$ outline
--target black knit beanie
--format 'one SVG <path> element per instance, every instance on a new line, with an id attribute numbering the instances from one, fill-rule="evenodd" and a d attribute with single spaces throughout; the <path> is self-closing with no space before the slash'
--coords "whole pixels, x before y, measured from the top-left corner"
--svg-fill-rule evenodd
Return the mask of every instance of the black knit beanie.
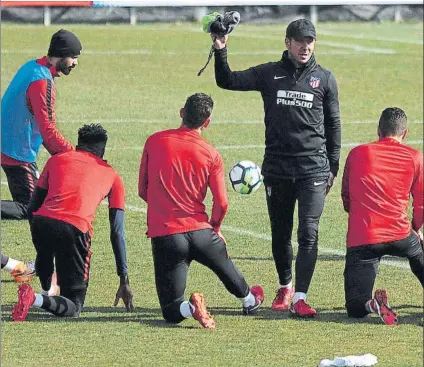
<path id="1" fill-rule="evenodd" d="M 52 36 L 48 52 L 48 56 L 53 57 L 58 57 L 62 58 L 79 56 L 81 53 L 82 47 L 81 43 L 74 33 L 66 30 L 61 29 Z"/>

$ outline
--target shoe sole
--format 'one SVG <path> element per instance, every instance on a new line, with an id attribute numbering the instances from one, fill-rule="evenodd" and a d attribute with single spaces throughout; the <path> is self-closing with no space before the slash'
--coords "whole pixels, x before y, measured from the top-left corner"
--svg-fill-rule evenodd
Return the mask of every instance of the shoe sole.
<path id="1" fill-rule="evenodd" d="M 375 299 L 378 305 L 379 309 L 378 315 L 380 318 L 384 323 L 385 324 L 390 326 L 394 326 L 398 324 L 398 319 L 396 313 L 392 310 L 388 304 L 388 299 L 386 291 L 382 290 L 376 290 L 375 297 Z"/>
<path id="2" fill-rule="evenodd" d="M 29 273 L 29 274 L 13 276 L 14 280 L 18 283 L 20 283 L 29 282 L 35 275 L 35 270 L 33 273 Z"/>
<path id="3" fill-rule="evenodd" d="M 290 309 L 290 312 L 291 316 L 298 318 L 313 318 L 317 316 L 317 313 L 313 314 L 305 315 L 300 315 L 294 310 Z"/>
<path id="4" fill-rule="evenodd" d="M 216 325 L 215 321 L 209 314 L 206 307 L 204 294 L 198 293 L 196 294 L 191 296 L 189 302 L 194 306 L 195 312 L 194 311 L 193 316 L 204 328 L 211 329 L 215 329 Z"/>
<path id="5" fill-rule="evenodd" d="M 278 311 L 286 311 L 290 309 L 290 304 L 288 305 L 283 307 L 279 306 L 275 306 L 273 305 L 271 306 L 272 310 L 280 312 Z M 290 302 L 291 304 L 291 301 Z"/>
<path id="6" fill-rule="evenodd" d="M 18 300 L 18 302 L 14 307 L 12 311 L 12 320 L 16 322 L 23 321 L 26 319 L 28 313 L 31 306 L 32 305 L 26 304 L 25 303 L 25 299 L 28 295 L 31 290 L 31 289 L 26 287 L 25 289 L 19 289 Z"/>

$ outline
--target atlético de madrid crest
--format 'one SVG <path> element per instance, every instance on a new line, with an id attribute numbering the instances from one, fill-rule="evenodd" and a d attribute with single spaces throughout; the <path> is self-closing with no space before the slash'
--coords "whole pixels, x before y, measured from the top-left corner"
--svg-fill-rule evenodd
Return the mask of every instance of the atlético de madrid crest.
<path id="1" fill-rule="evenodd" d="M 310 84 L 312 88 L 318 88 L 320 85 L 321 78 L 312 76 L 310 79 L 309 85 Z"/>

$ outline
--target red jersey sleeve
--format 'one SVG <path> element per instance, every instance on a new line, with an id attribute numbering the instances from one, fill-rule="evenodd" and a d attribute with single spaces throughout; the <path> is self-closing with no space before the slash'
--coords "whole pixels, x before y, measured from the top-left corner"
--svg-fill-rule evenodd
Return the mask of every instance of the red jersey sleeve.
<path id="1" fill-rule="evenodd" d="M 146 142 L 143 152 L 140 166 L 139 171 L 139 175 L 138 192 L 139 196 L 146 202 L 147 202 L 147 198 L 148 176 L 148 157 L 147 146 L 148 142 Z"/>
<path id="2" fill-rule="evenodd" d="M 37 181 L 37 182 L 36 186 L 44 189 L 48 190 L 49 186 L 48 182 L 49 178 L 50 159 L 46 162 L 46 163 L 40 176 Z"/>
<path id="3" fill-rule="evenodd" d="M 115 178 L 108 196 L 109 206 L 110 209 L 114 208 L 117 209 L 125 210 L 125 187 L 122 179 L 120 175 L 116 174 Z"/>
<path id="4" fill-rule="evenodd" d="M 208 183 L 213 197 L 213 202 L 212 213 L 210 223 L 213 228 L 216 232 L 219 231 L 220 227 L 225 216 L 228 208 L 228 202 L 225 181 L 224 168 L 224 164 L 221 155 L 218 153 L 214 161 L 211 169 Z"/>
<path id="5" fill-rule="evenodd" d="M 43 139 L 43 144 L 51 155 L 75 149 L 65 137 L 56 129 L 55 102 L 55 90 L 54 83 L 47 79 L 43 79 L 31 83 L 27 91 L 27 100 L 29 107 L 35 118 L 38 128 Z"/>
<path id="6" fill-rule="evenodd" d="M 341 194 L 344 210 L 349 213 L 350 205 L 349 181 L 349 168 L 351 153 L 350 153 L 346 161 L 342 180 L 342 187 Z"/>
<path id="7" fill-rule="evenodd" d="M 423 201 L 424 200 L 423 195 L 423 156 L 421 152 L 417 152 L 415 160 L 415 175 L 414 180 L 412 184 L 411 190 L 411 194 L 413 199 L 413 213 L 412 226 L 415 231 L 418 231 L 423 225 L 423 212 L 424 208 Z"/>

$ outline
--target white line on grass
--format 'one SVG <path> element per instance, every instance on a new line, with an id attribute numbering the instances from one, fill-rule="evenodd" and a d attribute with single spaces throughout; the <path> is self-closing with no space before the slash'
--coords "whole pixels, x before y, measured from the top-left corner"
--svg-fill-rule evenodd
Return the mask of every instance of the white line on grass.
<path id="1" fill-rule="evenodd" d="M 118 119 L 106 119 L 98 118 L 100 119 L 88 120 L 81 119 L 69 120 L 61 120 L 57 123 L 70 124 L 88 124 L 92 123 L 107 124 L 130 124 L 134 123 L 147 124 L 163 124 L 167 123 L 174 124 L 178 124 L 178 118 L 160 119 Z M 264 124 L 264 120 L 221 120 L 217 119 L 212 122 L 214 125 L 219 124 Z M 378 120 L 352 120 L 348 121 L 342 121 L 342 125 L 371 124 L 377 124 Z M 413 120 L 408 122 L 408 124 L 422 124 L 424 120 Z"/>
<path id="2" fill-rule="evenodd" d="M 155 50 L 155 51 L 144 49 L 112 50 L 84 50 L 84 55 L 156 55 L 205 55 L 209 53 L 206 51 L 165 51 Z M 281 48 L 276 50 L 250 51 L 237 51 L 231 52 L 231 55 L 238 56 L 249 56 L 272 55 L 277 55 L 281 56 L 283 51 Z M 41 55 L 46 50 L 16 49 L 2 49 L 0 53 L 9 54 L 18 54 Z M 358 53 L 354 52 L 342 50 L 328 50 L 319 52 L 320 55 L 350 55 Z M 366 51 L 364 50 L 353 50 L 356 51 Z"/>
<path id="3" fill-rule="evenodd" d="M 221 150 L 233 150 L 256 149 L 264 149 L 265 145 L 221 145 L 215 146 L 216 149 Z M 109 147 L 105 148 L 108 150 L 115 151 L 136 150 L 140 150 L 141 152 L 142 146 L 128 146 L 126 147 Z M 342 148 L 352 148 L 365 143 L 361 143 L 357 142 L 358 143 L 342 143 Z M 407 144 L 412 145 L 424 144 L 422 140 L 410 140 L 412 141 L 407 141 Z"/>
<path id="4" fill-rule="evenodd" d="M 325 35 L 343 38 L 363 40 L 367 40 L 379 42 L 401 43 L 404 44 L 423 45 L 423 40 L 409 40 L 405 38 L 398 38 L 379 36 L 375 36 L 363 34 L 343 33 L 344 32 L 329 31 L 320 29 L 318 33 L 321 35 Z M 320 43 L 322 41 L 317 41 Z"/>
<path id="5" fill-rule="evenodd" d="M 251 237 L 268 241 L 271 241 L 272 237 L 268 234 L 259 233 L 252 231 L 248 230 L 227 225 L 222 225 L 222 230 L 230 232 L 235 233 L 241 236 Z M 409 265 L 406 261 L 392 260 L 385 259 L 381 261 L 382 264 L 403 269 L 410 269 Z M 340 256 L 345 256 L 345 251 L 330 248 L 319 246 L 319 252 Z M 131 205 L 127 205 L 126 209 L 133 212 L 140 212 L 146 214 L 148 209 Z M 392 256 L 390 259 L 394 259 Z"/>
<path id="6" fill-rule="evenodd" d="M 231 232 L 243 236 L 255 238 L 264 240 L 271 241 L 271 236 L 267 234 L 259 233 L 248 230 L 227 225 L 223 225 L 222 228 L 225 231 Z M 403 269 L 410 269 L 409 265 L 405 262 L 397 260 L 391 260 L 385 259 L 381 261 L 382 264 Z M 345 256 L 345 252 L 340 250 L 319 246 L 319 251 L 325 253 L 340 256 Z M 147 215 L 147 209 L 131 205 L 126 205 L 126 210 L 133 212 L 139 212 Z M 8 185 L 7 182 L 2 181 L 1 184 L 4 185 Z M 101 203 L 107 205 L 107 202 L 103 202 Z"/>
<path id="7" fill-rule="evenodd" d="M 377 48 L 364 46 L 357 44 L 351 44 L 343 42 L 324 41 L 320 40 L 318 42 L 319 45 L 334 47 L 336 48 L 349 49 L 359 52 L 381 54 L 397 54 L 396 50 L 387 48 Z M 249 38 L 258 39 L 274 40 L 284 42 L 282 37 L 269 36 L 261 34 L 250 34 L 236 33 L 233 37 Z M 317 52 L 318 56 L 321 52 Z M 228 53 L 231 55 L 231 52 Z"/>

